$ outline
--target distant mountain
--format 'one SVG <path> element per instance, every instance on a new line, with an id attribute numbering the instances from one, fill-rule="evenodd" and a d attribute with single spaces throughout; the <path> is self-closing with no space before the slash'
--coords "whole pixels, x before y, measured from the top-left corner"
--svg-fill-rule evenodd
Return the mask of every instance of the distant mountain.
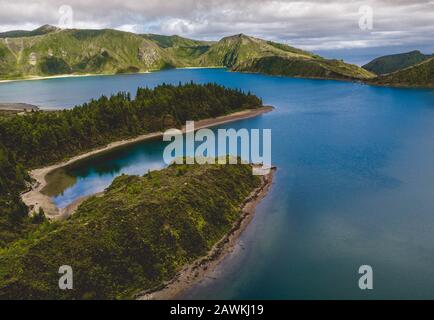
<path id="1" fill-rule="evenodd" d="M 201 61 L 205 64 L 209 63 L 231 67 L 233 71 L 248 72 L 254 72 L 295 77 L 342 79 L 365 79 L 375 77 L 371 73 L 357 66 L 348 64 L 342 61 L 332 60 L 328 60 L 308 52 L 287 45 L 259 39 L 240 34 L 238 35 L 224 38 L 210 48 L 208 52 L 201 57 Z"/>
<path id="2" fill-rule="evenodd" d="M 372 83 L 375 84 L 388 86 L 411 87 L 434 87 L 434 57 L 429 59 L 411 67 L 392 73 L 380 76 L 372 80 Z"/>
<path id="3" fill-rule="evenodd" d="M 141 35 L 109 29 L 99 30 L 61 29 L 50 26 L 44 26 L 32 31 L 11 31 L 0 35 L 0 78 L 7 79 L 66 74 L 106 73 L 110 74 L 147 71 L 178 67 L 209 67 L 214 66 L 229 67 L 236 71 L 259 72 L 304 77 L 343 79 L 364 79 L 374 77 L 371 73 L 359 67 L 335 60 L 328 60 L 313 54 L 287 45 L 259 39 L 241 34 L 224 38 L 217 42 L 192 40 L 178 36 L 167 36 L 151 34 Z M 283 67 L 279 74 L 276 66 Z"/>
<path id="4" fill-rule="evenodd" d="M 351 80 L 360 80 L 373 79 L 375 75 L 355 65 L 348 64 L 340 60 L 331 60 L 318 57 L 295 57 L 273 56 L 268 56 L 245 61 L 237 65 L 233 69 L 234 71 L 263 73 L 273 75 L 279 75 L 291 77 L 317 78 L 324 79 Z"/>
<path id="5" fill-rule="evenodd" d="M 198 60 L 204 53 L 208 51 L 215 42 L 207 41 L 199 41 L 186 38 L 175 35 L 171 36 L 158 35 L 152 34 L 143 35 L 144 38 L 153 42 L 159 46 L 170 58 L 171 56 L 171 61 L 174 67 L 201 66 Z"/>
<path id="6" fill-rule="evenodd" d="M 160 47 L 165 48 L 178 48 L 191 47 L 204 46 L 208 47 L 216 42 L 210 41 L 202 41 L 194 40 L 186 38 L 176 35 L 171 36 L 152 34 L 145 34 L 141 36 L 149 40 L 156 42 Z"/>
<path id="7" fill-rule="evenodd" d="M 39 36 L 30 36 L 15 38 L 8 38 L 0 39 L 0 78 L 16 78 L 30 76 L 41 76 L 63 74 L 69 74 L 137 72 L 164 68 L 173 66 L 177 63 L 155 41 L 149 40 L 144 37 L 130 33 L 113 30 L 83 30 L 69 29 L 49 33 Z"/>
<path id="8" fill-rule="evenodd" d="M 0 33 L 0 38 L 9 38 L 26 37 L 42 35 L 53 32 L 62 30 L 58 28 L 50 25 L 45 25 L 31 31 L 19 30 L 11 31 Z"/>
<path id="9" fill-rule="evenodd" d="M 225 37 L 213 45 L 201 58 L 201 64 L 212 64 L 222 66 L 233 67 L 243 62 L 267 56 L 301 57 L 309 58 L 313 56 L 312 54 L 289 46 L 272 42 L 259 39 L 241 34 Z"/>
<path id="10" fill-rule="evenodd" d="M 395 72 L 418 64 L 430 58 L 434 57 L 434 55 L 426 55 L 417 50 L 406 53 L 390 55 L 380 57 L 375 59 L 367 64 L 363 66 L 363 68 L 374 73 L 378 75 L 382 75 Z"/>

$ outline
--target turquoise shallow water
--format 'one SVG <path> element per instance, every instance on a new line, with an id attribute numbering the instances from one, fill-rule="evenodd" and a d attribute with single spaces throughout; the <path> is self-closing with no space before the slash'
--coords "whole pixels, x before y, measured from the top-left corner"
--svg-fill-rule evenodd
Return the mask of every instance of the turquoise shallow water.
<path id="1" fill-rule="evenodd" d="M 217 280 L 209 279 L 189 292 L 186 298 L 259 298 L 276 299 L 325 298 L 434 298 L 434 91 L 374 87 L 353 83 L 331 81 L 296 79 L 250 74 L 231 73 L 221 69 L 197 70 L 175 70 L 139 75 L 124 75 L 7 83 L 0 85 L 0 101 L 20 101 L 51 107 L 69 107 L 100 95 L 124 90 L 135 91 L 137 86 L 153 86 L 162 82 L 177 83 L 181 81 L 214 82 L 251 91 L 263 98 L 265 103 L 276 107 L 275 111 L 254 119 L 245 120 L 223 126 L 229 128 L 272 128 L 272 161 L 278 168 L 272 190 L 259 206 L 254 219 L 242 236 L 235 252 L 227 258 L 217 273 Z M 119 173 L 142 174 L 148 170 L 163 167 L 162 152 L 164 145 L 160 140 L 133 145 L 85 162 L 69 172 L 78 179 L 76 183 L 53 199 L 62 207 L 80 196 L 103 190 Z M 358 289 L 358 267 L 364 264 L 372 265 L 374 272 L 374 290 L 368 292 Z"/>

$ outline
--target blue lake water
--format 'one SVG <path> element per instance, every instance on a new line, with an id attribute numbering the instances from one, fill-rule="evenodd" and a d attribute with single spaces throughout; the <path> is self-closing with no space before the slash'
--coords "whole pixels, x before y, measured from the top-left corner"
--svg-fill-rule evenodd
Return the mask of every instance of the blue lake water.
<path id="1" fill-rule="evenodd" d="M 345 82 L 297 79 L 251 74 L 230 73 L 223 69 L 199 69 L 195 70 L 174 70 L 148 74 L 56 79 L 0 84 L 0 101 L 26 102 L 48 107 L 70 107 L 101 95 L 123 90 L 134 92 L 138 86 L 154 86 L 160 83 L 197 82 L 214 82 L 251 91 L 264 99 L 264 103 L 275 106 L 275 111 L 255 118 L 221 126 L 228 128 L 272 128 L 272 161 L 278 168 L 271 191 L 258 207 L 254 219 L 242 236 L 236 249 L 217 270 L 216 279 L 208 279 L 188 292 L 187 298 L 291 299 L 376 298 L 434 298 L 434 90 L 385 88 Z M 68 172 L 77 178 L 76 183 L 54 198 L 58 205 L 63 206 L 80 196 L 103 190 L 120 173 L 139 174 L 164 166 L 162 159 L 163 142 L 157 140 L 129 146 L 90 160 Z M 362 292 L 358 287 L 358 267 L 369 264 L 374 270 L 374 290 Z"/>

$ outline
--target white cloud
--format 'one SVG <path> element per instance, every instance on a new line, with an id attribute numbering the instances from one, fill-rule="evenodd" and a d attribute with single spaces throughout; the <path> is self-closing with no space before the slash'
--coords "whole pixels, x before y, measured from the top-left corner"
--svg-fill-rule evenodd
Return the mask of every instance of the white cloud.
<path id="1" fill-rule="evenodd" d="M 282 0 L 177 0 L 171 1 L 149 0 L 144 1 L 128 0 L 68 0 L 41 0 L 37 2 L 30 2 L 26 0 L 0 0 L 0 30 L 21 29 L 30 29 L 46 23 L 57 25 L 60 18 L 58 10 L 61 5 L 70 5 L 74 11 L 74 26 L 80 28 L 115 28 L 121 30 L 140 33 L 149 32 L 167 34 L 178 34 L 189 37 L 214 40 L 230 34 L 243 33 L 289 43 L 309 49 L 330 49 L 404 45 L 416 47 L 422 44 L 430 43 L 434 37 L 434 2 L 418 0 L 409 1 L 399 0 L 337 0 L 333 1 L 319 0 L 288 1 Z M 374 13 L 374 30 L 361 31 L 358 24 L 359 16 L 359 8 L 363 5 L 371 5 Z"/>
<path id="2" fill-rule="evenodd" d="M 159 31 L 165 34 L 179 34 L 186 35 L 195 34 L 199 30 L 206 28 L 206 24 L 194 21 L 176 18 L 172 18 L 161 22 L 161 23 L 158 27 Z"/>

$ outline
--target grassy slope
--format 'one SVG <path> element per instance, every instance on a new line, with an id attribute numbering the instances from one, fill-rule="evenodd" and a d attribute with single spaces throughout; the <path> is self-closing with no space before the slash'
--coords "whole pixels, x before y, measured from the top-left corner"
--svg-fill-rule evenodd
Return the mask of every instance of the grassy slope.
<path id="1" fill-rule="evenodd" d="M 143 177 L 124 175 L 116 178 L 103 197 L 93 197 L 81 205 L 75 215 L 66 222 L 44 226 L 45 230 L 34 232 L 31 236 L 0 252 L 0 298 L 130 298 L 138 291 L 156 286 L 173 277 L 183 265 L 203 255 L 220 239 L 227 233 L 235 221 L 240 218 L 240 206 L 246 197 L 261 183 L 257 176 L 253 176 L 249 165 L 173 165 L 166 169 L 148 174 Z M 63 264 L 72 265 L 74 272 L 74 290 L 58 290 L 58 267 Z"/>
<path id="2" fill-rule="evenodd" d="M 49 25 L 45 25 L 31 31 L 19 30 L 12 31 L 0 33 L 0 38 L 9 38 L 28 37 L 32 36 L 43 35 L 52 32 L 58 31 L 58 28 Z"/>
<path id="3" fill-rule="evenodd" d="M 311 54 L 285 45 L 281 45 L 274 43 L 251 37 L 241 34 L 224 38 L 212 46 L 210 48 L 200 59 L 200 63 L 204 65 L 211 65 L 232 67 L 245 61 L 266 56 L 304 57 L 311 57 Z"/>
<path id="4" fill-rule="evenodd" d="M 294 77 L 319 78 L 328 79 L 353 80 L 361 80 L 373 78 L 373 74 L 354 65 L 344 63 L 344 62 L 336 60 L 329 60 L 321 58 L 291 58 L 275 56 L 269 56 L 244 62 L 234 67 L 234 71 L 255 72 L 264 73 L 274 75 L 278 75 Z"/>
<path id="5" fill-rule="evenodd" d="M 317 78 L 350 79 L 364 79 L 374 77 L 371 73 L 354 65 L 347 64 L 341 61 L 324 59 L 311 53 L 282 44 L 276 43 L 242 35 L 235 36 L 224 38 L 211 48 L 204 56 L 201 61 L 206 64 L 213 63 L 217 65 L 223 65 L 231 67 L 234 71 L 255 72 L 278 75 Z"/>
<path id="6" fill-rule="evenodd" d="M 200 56 L 207 52 L 214 43 L 209 41 L 200 41 L 184 38 L 176 35 L 172 36 L 168 36 L 152 34 L 143 35 L 144 38 L 154 42 L 166 52 L 166 53 L 171 59 L 173 66 L 178 67 L 188 67 L 201 66 L 198 60 Z"/>
<path id="7" fill-rule="evenodd" d="M 375 78 L 372 82 L 374 84 L 390 86 L 417 87 L 434 87 L 434 58 L 430 59 L 412 67 L 407 68 L 396 72 Z"/>
<path id="8" fill-rule="evenodd" d="M 180 47 L 191 47 L 204 46 L 208 46 L 214 43 L 209 41 L 202 41 L 194 40 L 175 35 L 171 36 L 160 35 L 154 34 L 145 34 L 141 37 L 156 42 L 159 46 L 163 48 Z"/>
<path id="9" fill-rule="evenodd" d="M 412 52 L 384 56 L 377 58 L 367 64 L 363 66 L 363 68 L 374 73 L 378 75 L 382 75 L 395 72 L 418 64 L 434 56 L 432 55 L 427 55 L 423 54 L 419 51 L 410 51 Z"/>
<path id="10" fill-rule="evenodd" d="M 8 48 L 4 40 L 5 39 L 0 39 L 0 76 L 2 75 L 6 75 L 10 76 L 14 74 L 16 71 L 15 69 L 16 59 L 14 55 Z"/>
<path id="11" fill-rule="evenodd" d="M 219 66 L 231 67 L 239 71 L 270 72 L 266 69 L 257 70 L 257 65 L 266 66 L 270 65 L 257 60 L 272 57 L 278 57 L 280 62 L 288 62 L 286 69 L 292 66 L 293 60 L 298 66 L 297 76 L 315 77 L 352 78 L 365 78 L 371 76 L 369 72 L 355 66 L 336 61 L 326 60 L 307 52 L 286 45 L 247 36 L 242 34 L 224 38 L 217 42 L 198 41 L 175 36 L 165 36 L 149 34 L 141 35 L 112 30 L 53 30 L 48 33 L 36 36 L 25 36 L 16 38 L 0 39 L 0 78 L 17 78 L 32 75 L 49 75 L 75 73 L 105 73 L 134 72 L 186 66 L 198 67 Z M 293 74 L 285 71 L 286 76 Z"/>
<path id="12" fill-rule="evenodd" d="M 16 78 L 39 75 L 39 76 L 75 73 L 116 73 L 135 72 L 177 67 L 199 67 L 222 66 L 228 67 L 235 71 L 254 72 L 295 77 L 320 78 L 346 80 L 361 80 L 376 84 L 410 86 L 432 86 L 432 77 L 430 71 L 430 63 L 417 65 L 415 69 L 406 69 L 392 75 L 377 77 L 369 71 L 342 61 L 325 59 L 311 53 L 282 44 L 251 37 L 241 34 L 224 38 L 217 42 L 198 41 L 176 36 L 166 36 L 150 34 L 140 35 L 112 30 L 59 30 L 46 28 L 35 32 L 22 37 L 10 38 L 0 38 L 0 78 Z M 420 62 L 425 56 L 416 51 L 407 54 L 384 57 L 378 59 L 364 67 L 380 73 L 390 71 Z"/>
<path id="13" fill-rule="evenodd" d="M 144 71 L 163 68 L 172 61 L 161 48 L 153 42 L 133 34 L 114 30 L 62 30 L 41 36 L 14 38 L 2 39 L 3 45 L 16 57 L 15 63 L 11 64 L 2 60 L 1 66 L 8 65 L 13 71 L 13 75 L 48 75 L 74 73 L 107 73 Z"/>

